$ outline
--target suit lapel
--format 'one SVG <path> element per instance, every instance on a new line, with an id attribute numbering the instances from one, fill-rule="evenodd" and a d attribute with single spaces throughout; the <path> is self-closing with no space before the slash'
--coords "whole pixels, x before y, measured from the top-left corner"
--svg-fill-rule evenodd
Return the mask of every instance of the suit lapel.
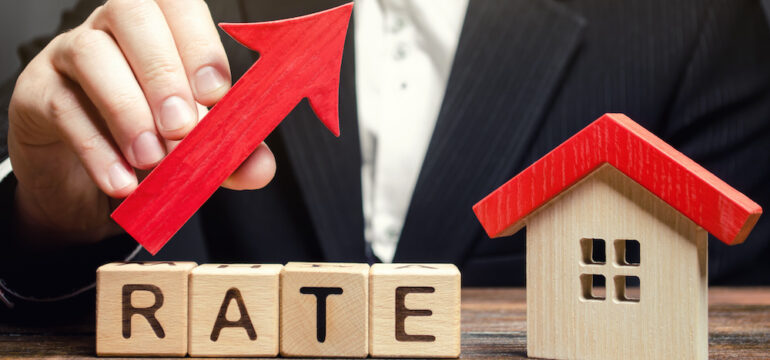
<path id="1" fill-rule="evenodd" d="M 365 252 L 360 170 L 361 164 L 355 93 L 353 24 L 351 19 L 344 50 L 341 73 L 339 103 L 341 136 L 337 139 L 323 126 L 305 100 L 282 122 L 277 131 L 285 145 L 285 149 L 298 183 L 301 194 L 305 201 L 323 253 L 324 259 L 328 261 L 366 261 Z M 249 21 L 260 21 L 280 19 L 307 14 L 339 5 L 347 1 L 243 1 L 243 9 Z"/>
<path id="2" fill-rule="evenodd" d="M 578 46 L 584 24 L 582 19 L 551 0 L 471 0 L 440 115 L 416 187 L 396 254 L 395 261 L 450 261 L 461 264 L 482 230 L 472 215 L 471 205 L 523 168 L 522 159 L 543 118 L 549 100 L 554 95 L 566 67 Z M 342 134 L 337 140 L 318 121 L 305 100 L 279 126 L 278 132 L 283 141 L 326 260 L 365 261 L 360 173 L 360 150 L 355 97 L 353 23 L 351 23 L 345 45 L 340 82 L 340 119 Z M 265 21 L 301 15 L 325 9 L 346 1 L 291 1 L 281 2 L 241 1 L 241 9 L 247 21 Z"/>
<path id="3" fill-rule="evenodd" d="M 569 12 L 560 4 L 551 1 L 517 0 L 471 0 L 442 107 L 415 190 L 395 257 L 395 261 L 451 261 L 461 265 L 472 248 L 473 240 L 483 233 L 472 212 L 472 205 L 523 168 L 522 160 L 541 124 L 548 102 L 556 93 L 561 78 L 579 43 L 585 20 Z"/>

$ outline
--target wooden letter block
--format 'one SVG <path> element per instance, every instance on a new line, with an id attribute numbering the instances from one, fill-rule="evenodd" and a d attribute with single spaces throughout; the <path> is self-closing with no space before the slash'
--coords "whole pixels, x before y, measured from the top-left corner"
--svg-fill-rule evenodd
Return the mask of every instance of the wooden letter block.
<path id="1" fill-rule="evenodd" d="M 453 264 L 376 264 L 371 267 L 370 276 L 370 353 L 372 357 L 438 357 L 455 358 L 460 356 L 461 275 L 459 271 Z"/>
<path id="2" fill-rule="evenodd" d="M 221 264 L 207 264 L 195 268 L 190 276 L 189 356 L 256 356 L 272 357 L 277 355 L 279 350 L 279 278 L 283 265 Z"/>
<path id="3" fill-rule="evenodd" d="M 294 263 L 290 262 L 285 267 L 281 277 L 281 355 L 287 356 L 330 357 L 366 357 L 368 353 L 368 290 L 369 266 L 365 264 L 335 263 Z"/>
<path id="4" fill-rule="evenodd" d="M 140 262 L 138 263 L 113 263 L 102 266 L 97 271 L 97 308 L 96 353 L 101 356 L 132 356 L 137 355 L 184 356 L 187 351 L 187 326 L 188 274 L 197 265 L 192 262 Z"/>

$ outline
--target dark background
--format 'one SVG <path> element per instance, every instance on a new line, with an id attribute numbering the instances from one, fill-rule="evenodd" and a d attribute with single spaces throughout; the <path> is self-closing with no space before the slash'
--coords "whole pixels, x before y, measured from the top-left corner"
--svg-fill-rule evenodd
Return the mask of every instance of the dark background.
<path id="1" fill-rule="evenodd" d="M 63 10 L 73 6 L 77 0 L 5 0 L 0 3 L 0 46 L 2 50 L 0 54 L 0 79 L 8 79 L 15 76 L 19 69 L 20 63 L 16 49 L 22 44 L 30 41 L 37 37 L 49 35 L 55 31 L 59 24 L 59 15 Z"/>

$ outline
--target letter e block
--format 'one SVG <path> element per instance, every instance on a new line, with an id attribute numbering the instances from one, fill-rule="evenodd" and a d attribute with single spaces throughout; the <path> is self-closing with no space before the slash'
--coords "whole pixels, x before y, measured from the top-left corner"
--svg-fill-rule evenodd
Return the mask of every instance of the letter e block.
<path id="1" fill-rule="evenodd" d="M 370 276 L 370 353 L 372 357 L 432 357 L 455 358 L 460 356 L 461 277 L 459 270 L 453 264 L 376 264 L 371 267 Z"/>
<path id="2" fill-rule="evenodd" d="M 206 264 L 193 269 L 190 278 L 189 356 L 225 356 L 272 357 L 277 356 L 279 349 L 279 278 L 283 265 L 232 264 Z"/>
<path id="3" fill-rule="evenodd" d="M 190 271 L 197 265 L 192 262 L 137 262 L 133 263 L 113 263 L 102 266 L 97 270 L 97 302 L 96 351 L 98 356 L 133 356 L 137 355 L 184 356 L 187 351 L 187 328 L 188 278 Z"/>
<path id="4" fill-rule="evenodd" d="M 369 266 L 365 264 L 337 263 L 302 263 L 290 262 L 284 268 L 281 278 L 281 355 L 286 356 L 323 357 L 366 357 L 368 353 L 368 282 Z"/>

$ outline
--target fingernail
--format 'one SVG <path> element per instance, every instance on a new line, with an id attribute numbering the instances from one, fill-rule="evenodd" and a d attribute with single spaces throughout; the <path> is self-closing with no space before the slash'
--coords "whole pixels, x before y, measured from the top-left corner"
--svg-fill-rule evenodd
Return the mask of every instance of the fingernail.
<path id="1" fill-rule="evenodd" d="M 161 144 L 155 134 L 149 131 L 147 131 L 140 134 L 134 141 L 132 148 L 135 160 L 140 166 L 157 164 L 161 160 L 165 154 Z"/>
<path id="2" fill-rule="evenodd" d="M 160 117 L 160 125 L 163 131 L 175 131 L 183 128 L 194 121 L 195 121 L 195 116 L 187 102 L 177 96 L 172 96 L 165 100 L 161 106 Z"/>
<path id="3" fill-rule="evenodd" d="M 108 170 L 108 174 L 110 186 L 115 190 L 120 190 L 127 187 L 133 183 L 133 176 L 128 171 L 122 164 L 118 162 L 110 166 Z"/>
<path id="4" fill-rule="evenodd" d="M 198 71 L 195 76 L 195 82 L 196 94 L 199 96 L 206 95 L 218 90 L 225 85 L 225 79 L 220 72 L 210 65 L 199 70 Z"/>

